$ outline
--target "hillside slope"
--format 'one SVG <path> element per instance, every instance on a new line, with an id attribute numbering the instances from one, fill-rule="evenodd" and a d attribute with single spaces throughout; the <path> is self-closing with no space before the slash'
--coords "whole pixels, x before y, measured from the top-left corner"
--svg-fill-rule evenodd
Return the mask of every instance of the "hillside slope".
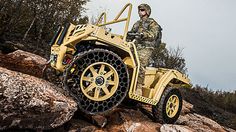
<path id="1" fill-rule="evenodd" d="M 75 102 L 71 100 L 71 98 L 65 95 L 63 91 L 60 87 L 59 79 L 54 76 L 52 71 L 47 71 L 47 81 L 40 77 L 44 76 L 39 72 L 43 70 L 43 66 L 46 62 L 46 59 L 28 52 L 18 50 L 7 54 L 0 54 L 0 101 L 2 105 L 0 109 L 0 130 L 13 131 L 25 131 L 26 129 L 29 131 L 39 130 L 56 131 L 130 131 L 141 132 L 160 131 L 235 131 L 229 127 L 236 129 L 233 119 L 235 119 L 236 115 L 225 111 L 216 107 L 209 102 L 206 102 L 200 93 L 191 89 L 182 89 L 182 94 L 185 99 L 181 115 L 175 125 L 167 124 L 162 124 L 153 121 L 151 115 L 150 116 L 151 107 L 146 105 L 140 105 L 132 107 L 129 103 L 124 103 L 113 111 L 106 115 L 87 116 L 78 111 L 75 112 L 76 108 Z M 42 118 L 36 118 L 47 113 L 53 120 L 49 120 L 46 116 Z M 46 90 L 40 88 L 40 85 L 45 85 Z M 63 101 L 58 97 L 63 97 Z M 20 91 L 19 89 L 24 89 L 24 91 Z M 18 86 L 22 84 L 22 88 Z M 27 125 L 23 124 L 27 121 Z M 33 91 L 37 89 L 39 91 Z"/>

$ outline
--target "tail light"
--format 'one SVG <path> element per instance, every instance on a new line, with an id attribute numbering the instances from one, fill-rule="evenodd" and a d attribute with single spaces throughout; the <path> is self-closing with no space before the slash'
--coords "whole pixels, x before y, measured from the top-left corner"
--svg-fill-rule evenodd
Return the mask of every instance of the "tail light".
<path id="1" fill-rule="evenodd" d="M 62 64 L 65 65 L 69 64 L 72 60 L 72 57 L 68 55 L 65 55 L 63 60 Z"/>

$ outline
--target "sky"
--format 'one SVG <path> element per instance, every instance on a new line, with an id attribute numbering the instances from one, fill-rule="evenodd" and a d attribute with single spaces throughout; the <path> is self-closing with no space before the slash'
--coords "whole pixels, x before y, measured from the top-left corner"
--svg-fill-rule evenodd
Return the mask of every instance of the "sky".
<path id="1" fill-rule="evenodd" d="M 186 60 L 186 66 L 188 69 L 188 75 L 194 85 L 198 84 L 199 85 L 214 90 L 232 91 L 236 90 L 236 13 L 236 0 L 164 0 L 90 0 L 85 7 L 87 9 L 84 15 L 97 17 L 101 12 L 106 11 L 108 16 L 107 17 L 108 21 L 113 19 L 126 3 L 132 3 L 133 7 L 129 30 L 132 26 L 139 18 L 137 11 L 137 6 L 142 3 L 146 3 L 150 5 L 152 9 L 151 17 L 155 19 L 160 24 L 163 29 L 163 36 L 162 41 L 167 43 L 167 48 L 174 48 L 179 47 L 183 48 L 183 55 Z M 120 34 L 123 30 L 123 24 L 117 25 L 112 26 L 112 32 L 116 31 Z"/>

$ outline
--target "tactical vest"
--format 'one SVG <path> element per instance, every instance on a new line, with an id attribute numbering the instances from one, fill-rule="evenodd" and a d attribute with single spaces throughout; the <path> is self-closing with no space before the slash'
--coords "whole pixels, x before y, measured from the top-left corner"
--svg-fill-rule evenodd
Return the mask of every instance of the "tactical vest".
<path id="1" fill-rule="evenodd" d="M 158 33 L 155 40 L 153 41 L 143 41 L 145 40 L 138 42 L 145 47 L 158 47 L 160 45 L 162 36 L 162 30 L 161 26 L 157 23 L 158 29 Z M 149 25 L 154 21 L 156 21 L 152 18 L 149 18 L 144 22 L 143 23 L 140 19 L 138 22 L 138 27 L 136 28 L 136 32 L 137 32 L 143 28 L 145 30 L 150 30 L 150 29 Z"/>

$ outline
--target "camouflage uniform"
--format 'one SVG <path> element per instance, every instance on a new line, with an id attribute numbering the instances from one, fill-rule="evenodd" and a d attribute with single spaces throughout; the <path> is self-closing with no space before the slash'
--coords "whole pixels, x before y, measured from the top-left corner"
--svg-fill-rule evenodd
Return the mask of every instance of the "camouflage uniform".
<path id="1" fill-rule="evenodd" d="M 141 39 L 137 41 L 137 44 L 136 44 L 140 62 L 140 74 L 139 74 L 137 87 L 139 95 L 142 88 L 142 87 L 145 75 L 145 67 L 148 66 L 150 57 L 151 57 L 156 43 L 156 39 L 160 30 L 158 29 L 161 28 L 157 22 L 152 18 L 148 18 L 145 20 L 141 20 L 143 19 L 138 20 L 133 26 L 130 32 L 139 33 L 143 34 L 142 35 Z M 146 5 L 145 3 L 144 5 Z"/>

